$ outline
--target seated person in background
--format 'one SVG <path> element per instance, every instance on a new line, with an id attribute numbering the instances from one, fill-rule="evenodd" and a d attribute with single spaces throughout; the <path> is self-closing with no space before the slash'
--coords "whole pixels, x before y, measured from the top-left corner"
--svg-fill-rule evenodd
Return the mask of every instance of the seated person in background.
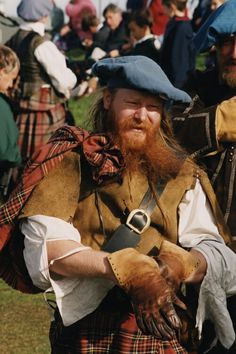
<path id="1" fill-rule="evenodd" d="M 8 90 L 12 88 L 13 84 L 19 73 L 20 63 L 18 58 L 14 52 L 9 48 L 3 45 L 0 45 L 0 110 L 1 114 L 0 125 L 0 206 L 6 198 L 12 171 L 11 168 L 20 164 L 21 158 L 17 142 L 18 142 L 18 130 L 7 96 Z"/>
<path id="2" fill-rule="evenodd" d="M 106 42 L 105 45 L 104 50 L 105 52 L 103 56 L 110 57 L 116 57 L 120 55 L 120 49 L 121 51 L 123 45 L 128 42 L 126 24 L 122 16 L 122 11 L 117 5 L 113 4 L 109 4 L 103 11 L 103 15 L 106 21 L 107 26 L 110 28 L 110 32 Z M 102 59 L 102 56 L 99 58 L 98 59 Z"/>
<path id="3" fill-rule="evenodd" d="M 96 89 L 97 85 L 97 80 L 92 76 L 91 71 L 91 66 L 98 60 L 106 54 L 104 51 L 106 42 L 108 38 L 110 31 L 109 27 L 105 23 L 100 23 L 99 19 L 94 15 L 88 15 L 83 16 L 81 24 L 83 31 L 92 35 L 92 38 L 86 38 L 82 43 L 85 50 L 85 58 L 82 60 L 78 60 L 71 63 L 74 68 L 74 72 L 76 72 L 79 85 L 75 91 L 76 92 L 76 96 L 80 97 L 86 94 L 87 95 L 91 93 Z"/>
<path id="4" fill-rule="evenodd" d="M 110 31 L 109 27 L 107 26 L 106 22 L 102 23 L 98 18 L 97 16 L 89 14 L 90 15 L 85 15 L 82 19 L 81 25 L 84 32 L 89 33 L 91 34 L 92 38 L 86 38 L 82 43 L 85 48 L 86 52 L 86 56 L 87 58 L 92 55 L 93 50 L 96 48 L 101 48 L 103 51 L 105 48 L 105 44 L 108 38 Z"/>
<path id="5" fill-rule="evenodd" d="M 190 19 L 186 15 L 186 8 L 187 0 L 163 0 L 163 6 L 170 18 L 170 20 L 167 25 L 161 50 L 161 66 L 164 71 L 174 86 L 181 88 L 187 79 L 189 74 L 195 69 L 195 51 L 192 43 L 193 33 Z"/>
<path id="6" fill-rule="evenodd" d="M 151 29 L 153 20 L 149 10 L 145 8 L 144 9 L 133 12 L 130 16 L 128 20 L 128 28 L 130 33 L 131 43 L 132 47 L 124 52 L 125 55 L 143 55 L 148 57 L 158 63 L 160 62 L 160 43 L 157 37 L 151 33 Z"/>
<path id="7" fill-rule="evenodd" d="M 96 8 L 92 0 L 71 0 L 65 9 L 66 13 L 69 18 L 69 23 L 62 27 L 60 32 L 61 40 L 65 40 L 67 47 L 66 49 L 69 50 L 79 48 L 83 48 L 82 43 L 85 38 L 91 38 L 90 34 L 83 31 L 81 23 L 83 16 L 90 14 L 96 15 Z"/>
<path id="8" fill-rule="evenodd" d="M 89 66 L 93 63 L 103 58 L 110 57 L 115 57 L 120 56 L 123 51 L 123 49 L 128 40 L 128 36 L 126 24 L 122 16 L 122 11 L 117 5 L 113 4 L 109 4 L 103 11 L 103 15 L 106 21 L 106 25 L 107 25 L 109 29 L 109 33 L 107 38 L 104 44 L 103 49 L 99 47 L 94 48 L 93 52 L 92 52 L 88 62 L 90 65 L 84 62 L 80 64 L 80 85 L 78 88 L 78 96 L 80 97 L 86 94 L 90 94 L 96 89 L 97 85 L 97 79 L 91 74 L 91 70 L 89 70 Z"/>

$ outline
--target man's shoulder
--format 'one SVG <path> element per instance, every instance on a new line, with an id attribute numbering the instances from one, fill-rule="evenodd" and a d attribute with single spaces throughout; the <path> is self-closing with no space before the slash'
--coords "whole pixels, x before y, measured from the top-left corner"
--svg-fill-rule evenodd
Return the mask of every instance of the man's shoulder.
<path id="1" fill-rule="evenodd" d="M 41 35 L 34 31 L 28 31 L 21 29 L 19 29 L 5 44 L 17 52 L 19 51 L 17 50 L 23 50 L 20 48 L 26 48 L 30 47 L 34 50 L 41 44 L 47 40 L 46 36 L 41 36 Z"/>
<path id="2" fill-rule="evenodd" d="M 213 95 L 213 90 L 217 92 L 219 85 L 218 77 L 218 73 L 216 69 L 212 68 L 213 69 L 207 69 L 203 71 L 199 70 L 195 70 L 195 71 L 191 73 L 186 83 L 183 88 L 184 91 L 189 92 L 193 91 L 197 93 L 201 98 L 204 101 L 206 97 Z"/>
<path id="3" fill-rule="evenodd" d="M 73 151 L 68 151 L 64 156 L 61 162 L 55 167 L 50 170 L 48 174 L 44 176 L 40 183 L 36 186 L 19 215 L 19 218 L 23 218 L 34 215 L 39 215 L 39 214 L 59 217 L 64 220 L 68 220 L 76 207 L 79 196 L 80 188 L 81 171 L 80 168 L 80 153 Z"/>
<path id="4" fill-rule="evenodd" d="M 184 161 L 178 175 L 180 176 L 189 175 L 193 175 L 197 174 L 197 170 L 198 171 L 201 169 L 193 159 L 189 157 L 187 157 Z"/>
<path id="5" fill-rule="evenodd" d="M 210 81 L 215 80 L 213 81 L 218 81 L 218 71 L 215 69 L 217 68 L 208 68 L 210 69 L 201 70 L 197 69 L 192 73 L 191 78 L 191 79 L 195 79 L 197 81 L 202 83 L 206 82 L 210 80 Z"/>

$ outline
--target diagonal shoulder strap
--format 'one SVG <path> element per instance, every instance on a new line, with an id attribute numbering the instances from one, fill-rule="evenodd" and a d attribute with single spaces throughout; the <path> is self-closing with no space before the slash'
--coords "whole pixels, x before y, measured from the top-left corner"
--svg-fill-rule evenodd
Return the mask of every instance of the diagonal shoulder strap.
<path id="1" fill-rule="evenodd" d="M 156 205 L 156 201 L 150 188 L 149 187 L 142 200 L 138 209 L 135 209 L 130 212 L 128 216 L 125 224 L 121 224 L 114 232 L 108 241 L 106 241 L 102 247 L 103 250 L 109 252 L 114 252 L 124 248 L 133 247 L 137 246 L 141 239 L 141 234 L 149 228 L 151 219 L 150 217 Z M 157 195 L 159 199 L 166 185 L 162 180 L 157 185 L 156 189 Z"/>

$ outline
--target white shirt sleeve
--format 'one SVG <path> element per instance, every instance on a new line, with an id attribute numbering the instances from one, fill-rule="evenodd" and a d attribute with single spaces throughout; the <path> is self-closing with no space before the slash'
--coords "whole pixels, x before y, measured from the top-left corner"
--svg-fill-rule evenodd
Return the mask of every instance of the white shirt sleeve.
<path id="1" fill-rule="evenodd" d="M 50 41 L 45 41 L 37 47 L 34 53 L 35 57 L 43 67 L 49 76 L 53 85 L 60 93 L 64 94 L 66 98 L 70 98 L 70 91 L 75 85 L 77 81 L 76 75 L 67 67 L 65 58 L 63 54 L 59 51 L 54 43 Z"/>
<path id="2" fill-rule="evenodd" d="M 50 278 L 48 260 L 46 242 L 60 240 L 72 240 L 79 244 L 73 251 L 76 253 L 90 248 L 81 244 L 81 238 L 77 229 L 71 224 L 60 219 L 53 217 L 41 215 L 35 215 L 23 220 L 20 225 L 21 231 L 25 235 L 24 242 L 25 248 L 23 254 L 28 271 L 33 282 L 36 286 L 42 289 L 47 289 L 50 285 Z M 60 259 L 69 255 L 65 253 Z"/>
<path id="3" fill-rule="evenodd" d="M 46 242 L 60 240 L 73 240 L 79 244 L 70 254 L 79 252 L 91 248 L 81 244 L 81 239 L 80 234 L 76 228 L 71 224 L 58 218 L 41 215 L 35 215 L 23 220 L 20 225 L 21 230 L 24 235 L 24 258 L 29 273 L 32 280 L 35 285 L 43 290 L 48 291 L 53 290 L 55 294 L 57 304 L 65 326 L 69 326 L 95 310 L 106 295 L 109 290 L 114 286 L 113 282 L 107 279 L 99 278 L 67 277 L 59 276 L 56 278 L 51 277 L 49 270 Z M 68 256 L 66 252 L 61 258 Z"/>
<path id="4" fill-rule="evenodd" d="M 195 188 L 187 191 L 180 204 L 178 210 L 179 217 L 178 234 L 178 239 L 180 244 L 185 248 L 191 248 L 197 245 L 201 242 L 207 240 L 205 239 L 217 240 L 222 243 L 225 243 L 220 235 L 213 216 L 210 205 L 205 193 L 202 188 L 199 180 L 197 180 Z"/>
<path id="5" fill-rule="evenodd" d="M 216 336 L 220 341 L 222 345 L 228 348 L 232 345 L 235 339 L 235 335 L 231 319 L 226 306 L 226 298 L 236 294 L 236 255 L 230 248 L 226 246 L 219 232 L 215 222 L 209 202 L 198 180 L 194 189 L 187 192 L 179 205 L 179 220 L 178 235 L 180 244 L 186 248 L 194 248 L 203 254 L 207 262 L 207 271 L 200 288 L 196 322 L 200 335 L 204 320 L 210 319 L 215 326 Z"/>

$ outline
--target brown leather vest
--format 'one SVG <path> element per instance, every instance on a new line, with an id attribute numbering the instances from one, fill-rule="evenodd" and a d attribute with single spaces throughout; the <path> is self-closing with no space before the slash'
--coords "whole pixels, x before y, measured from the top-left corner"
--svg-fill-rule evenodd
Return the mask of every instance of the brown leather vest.
<path id="1" fill-rule="evenodd" d="M 80 155 L 73 152 L 69 152 L 60 165 L 48 174 L 34 190 L 27 203 L 21 212 L 19 218 L 40 214 L 57 217 L 67 221 L 72 222 L 79 231 L 81 235 L 83 243 L 97 249 L 101 247 L 105 237 L 110 237 L 118 226 L 126 219 L 125 212 L 138 208 L 142 199 L 148 188 L 148 183 L 147 178 L 143 175 L 137 174 L 132 176 L 125 174 L 121 184 L 114 182 L 102 187 L 96 187 L 91 180 L 90 175 L 89 167 L 81 163 Z M 161 243 L 162 237 L 177 244 L 178 206 L 186 191 L 194 188 L 198 176 L 207 195 L 213 210 L 219 230 L 226 243 L 230 243 L 230 239 L 214 194 L 211 186 L 205 173 L 190 162 L 186 161 L 183 166 L 177 177 L 168 182 L 159 200 L 159 206 L 156 206 L 151 216 L 151 224 L 148 230 L 143 233 L 142 238 L 142 253 L 148 251 L 150 239 L 156 238 L 157 245 Z"/>

